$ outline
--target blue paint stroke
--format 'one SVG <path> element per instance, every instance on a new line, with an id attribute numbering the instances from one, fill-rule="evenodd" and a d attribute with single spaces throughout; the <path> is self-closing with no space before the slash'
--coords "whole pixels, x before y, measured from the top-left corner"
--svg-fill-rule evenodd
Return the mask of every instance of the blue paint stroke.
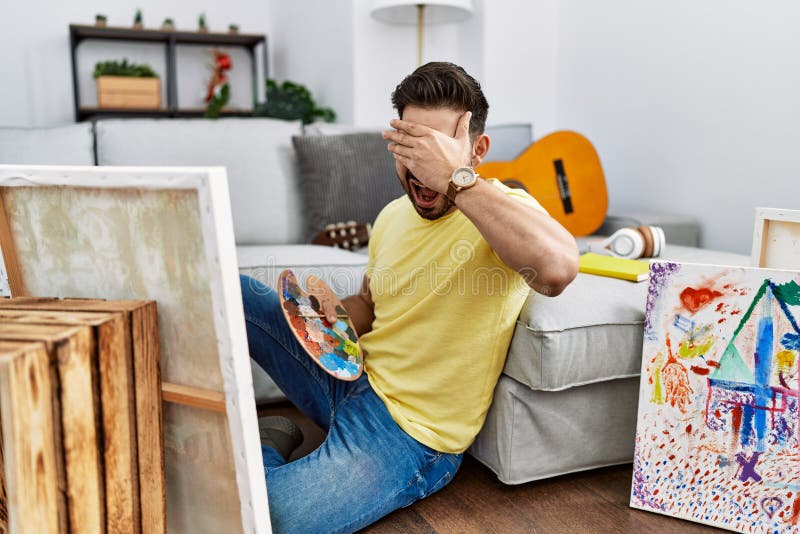
<path id="1" fill-rule="evenodd" d="M 771 289 L 768 289 L 763 302 L 763 314 L 759 320 L 756 347 L 754 356 L 755 376 L 755 384 L 759 387 L 755 388 L 755 405 L 765 407 L 772 397 L 768 394 L 772 365 L 774 334 L 771 302 L 773 297 Z M 754 415 L 754 428 L 757 440 L 756 450 L 763 452 L 767 430 L 767 423 L 766 410 L 757 410 Z"/>
<path id="2" fill-rule="evenodd" d="M 791 333 L 787 333 L 782 337 L 781 342 L 782 346 L 787 350 L 800 350 L 800 335 L 795 334 Z"/>

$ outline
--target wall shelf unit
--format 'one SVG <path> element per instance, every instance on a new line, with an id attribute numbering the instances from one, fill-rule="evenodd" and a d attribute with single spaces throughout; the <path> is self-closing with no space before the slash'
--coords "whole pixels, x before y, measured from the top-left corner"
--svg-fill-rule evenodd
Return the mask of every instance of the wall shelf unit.
<path id="1" fill-rule="evenodd" d="M 201 117 L 205 109 L 199 108 L 181 108 L 178 104 L 176 50 L 178 45 L 202 45 L 242 47 L 248 51 L 251 62 L 251 73 L 253 89 L 253 107 L 257 104 L 260 86 L 258 75 L 258 61 L 257 48 L 261 45 L 262 51 L 261 58 L 265 80 L 268 76 L 268 60 L 266 36 L 253 34 L 208 33 L 173 30 L 151 30 L 73 24 L 69 26 L 75 118 L 76 122 L 96 117 Z M 164 45 L 166 57 L 166 108 L 149 110 L 113 109 L 81 106 L 77 68 L 77 48 L 80 43 L 88 39 L 152 43 L 160 43 Z M 252 110 L 224 110 L 220 116 L 252 116 Z"/>

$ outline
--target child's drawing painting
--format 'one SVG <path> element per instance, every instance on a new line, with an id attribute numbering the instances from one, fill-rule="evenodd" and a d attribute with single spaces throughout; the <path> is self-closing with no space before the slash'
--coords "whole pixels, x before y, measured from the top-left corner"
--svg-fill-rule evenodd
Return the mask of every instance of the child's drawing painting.
<path id="1" fill-rule="evenodd" d="M 795 532 L 800 526 L 800 426 L 798 422 L 800 327 L 800 276 L 797 272 L 667 263 L 652 263 L 646 318 L 631 506 L 741 532 Z"/>

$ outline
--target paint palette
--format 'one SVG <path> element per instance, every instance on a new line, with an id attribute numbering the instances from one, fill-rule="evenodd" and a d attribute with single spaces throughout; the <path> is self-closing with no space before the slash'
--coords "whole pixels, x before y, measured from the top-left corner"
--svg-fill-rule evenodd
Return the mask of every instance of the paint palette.
<path id="1" fill-rule="evenodd" d="M 279 296 L 283 312 L 290 328 L 300 344 L 313 360 L 327 373 L 341 380 L 355 381 L 363 373 L 363 362 L 362 353 L 354 327 L 343 305 L 323 280 L 310 275 L 306 282 L 308 293 L 300 287 L 292 270 L 284 270 L 278 278 Z M 323 304 L 330 303 L 334 305 L 338 318 L 333 325 L 324 317 Z"/>

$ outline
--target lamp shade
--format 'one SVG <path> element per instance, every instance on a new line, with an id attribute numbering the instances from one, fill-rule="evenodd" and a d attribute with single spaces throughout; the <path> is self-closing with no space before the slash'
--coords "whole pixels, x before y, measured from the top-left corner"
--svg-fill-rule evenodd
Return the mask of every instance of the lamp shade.
<path id="1" fill-rule="evenodd" d="M 383 22 L 395 24 L 418 24 L 418 13 L 417 6 L 421 5 L 425 7 L 425 24 L 433 24 L 462 21 L 468 19 L 473 9 L 471 0 L 374 0 L 371 13 L 374 18 Z"/>

